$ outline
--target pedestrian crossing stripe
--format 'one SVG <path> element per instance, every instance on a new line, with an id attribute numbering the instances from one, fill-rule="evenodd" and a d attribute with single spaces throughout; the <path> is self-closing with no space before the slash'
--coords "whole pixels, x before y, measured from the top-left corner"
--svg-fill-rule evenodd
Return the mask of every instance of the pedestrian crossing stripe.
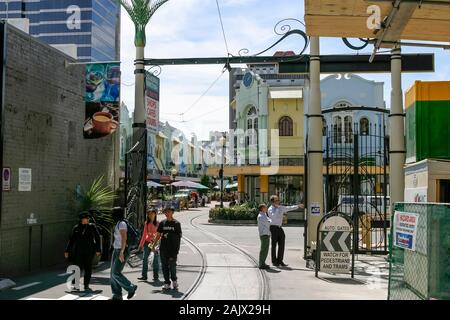
<path id="1" fill-rule="evenodd" d="M 38 298 L 32 297 L 25 299 L 28 300 L 108 300 L 111 298 L 106 296 L 98 294 L 90 296 L 83 296 L 71 294 L 67 294 L 59 298 Z M 128 300 L 127 295 L 123 295 L 123 300 Z"/>

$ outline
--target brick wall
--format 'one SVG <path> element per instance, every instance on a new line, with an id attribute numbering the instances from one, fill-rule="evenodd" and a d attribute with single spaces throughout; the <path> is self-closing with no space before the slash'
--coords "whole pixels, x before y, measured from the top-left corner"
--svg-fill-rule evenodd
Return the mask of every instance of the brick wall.
<path id="1" fill-rule="evenodd" d="M 114 183 L 114 149 L 113 140 L 119 140 L 112 136 L 97 140 L 84 140 L 82 132 L 84 121 L 84 66 L 73 66 L 65 67 L 65 61 L 71 59 L 58 51 L 17 30 L 8 27 L 5 98 L 3 166 L 12 168 L 11 192 L 2 192 L 2 209 L 0 225 L 0 277 L 22 274 L 63 262 L 63 252 L 71 229 L 77 219 L 77 214 L 73 208 L 73 201 L 77 185 L 86 186 L 99 175 L 105 175 L 109 183 Z M 32 192 L 18 192 L 18 168 L 32 168 Z M 38 220 L 38 225 L 31 227 L 25 222 L 32 212 Z"/>

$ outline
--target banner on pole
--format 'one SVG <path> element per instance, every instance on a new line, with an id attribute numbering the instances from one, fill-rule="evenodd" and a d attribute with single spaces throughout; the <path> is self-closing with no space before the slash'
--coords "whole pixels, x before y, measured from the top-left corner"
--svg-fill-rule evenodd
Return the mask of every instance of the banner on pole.
<path id="1" fill-rule="evenodd" d="M 84 135 L 85 139 L 95 139 L 104 137 L 113 133 L 120 127 L 120 79 L 121 75 L 119 63 L 93 63 L 86 66 L 85 116 Z"/>

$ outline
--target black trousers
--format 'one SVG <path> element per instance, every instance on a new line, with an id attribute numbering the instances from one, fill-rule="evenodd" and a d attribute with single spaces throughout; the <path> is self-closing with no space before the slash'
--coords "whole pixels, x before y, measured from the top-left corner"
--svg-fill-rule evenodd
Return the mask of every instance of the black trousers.
<path id="1" fill-rule="evenodd" d="M 89 254 L 80 253 L 76 255 L 75 260 L 75 264 L 80 268 L 80 272 L 84 270 L 84 286 L 88 288 L 91 279 L 92 273 L 92 266 L 94 255 L 94 254 L 87 253 Z"/>
<path id="2" fill-rule="evenodd" d="M 271 252 L 272 264 L 281 264 L 283 261 L 285 246 L 285 234 L 282 228 L 283 227 L 274 226 L 270 226 L 271 236 Z M 276 250 L 278 244 L 278 254 L 277 254 Z"/>
<path id="3" fill-rule="evenodd" d="M 164 283 L 166 284 L 170 284 L 170 280 L 175 281 L 177 281 L 176 269 L 177 255 L 170 254 L 163 251 L 160 251 L 160 255 L 162 268 L 164 279 Z"/>

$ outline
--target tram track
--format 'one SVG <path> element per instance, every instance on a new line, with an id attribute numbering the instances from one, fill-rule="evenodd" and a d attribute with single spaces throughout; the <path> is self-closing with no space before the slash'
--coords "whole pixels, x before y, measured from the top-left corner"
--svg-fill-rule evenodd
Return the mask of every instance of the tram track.
<path id="1" fill-rule="evenodd" d="M 243 255 L 255 266 L 260 284 L 259 289 L 259 300 L 269 300 L 270 295 L 270 291 L 268 278 L 266 273 L 258 267 L 258 261 L 250 254 L 248 252 L 237 245 L 218 235 L 206 230 L 195 223 L 194 221 L 203 215 L 197 215 L 189 220 L 190 224 L 192 227 L 205 235 L 215 239 L 239 252 L 239 253 Z M 197 289 L 201 284 L 205 276 L 208 267 L 207 263 L 206 256 L 202 249 L 191 240 L 183 236 L 183 239 L 196 250 L 199 254 L 201 258 L 202 262 L 201 268 L 199 274 L 196 279 L 192 286 L 186 292 L 181 299 L 184 300 L 188 299 Z"/>

